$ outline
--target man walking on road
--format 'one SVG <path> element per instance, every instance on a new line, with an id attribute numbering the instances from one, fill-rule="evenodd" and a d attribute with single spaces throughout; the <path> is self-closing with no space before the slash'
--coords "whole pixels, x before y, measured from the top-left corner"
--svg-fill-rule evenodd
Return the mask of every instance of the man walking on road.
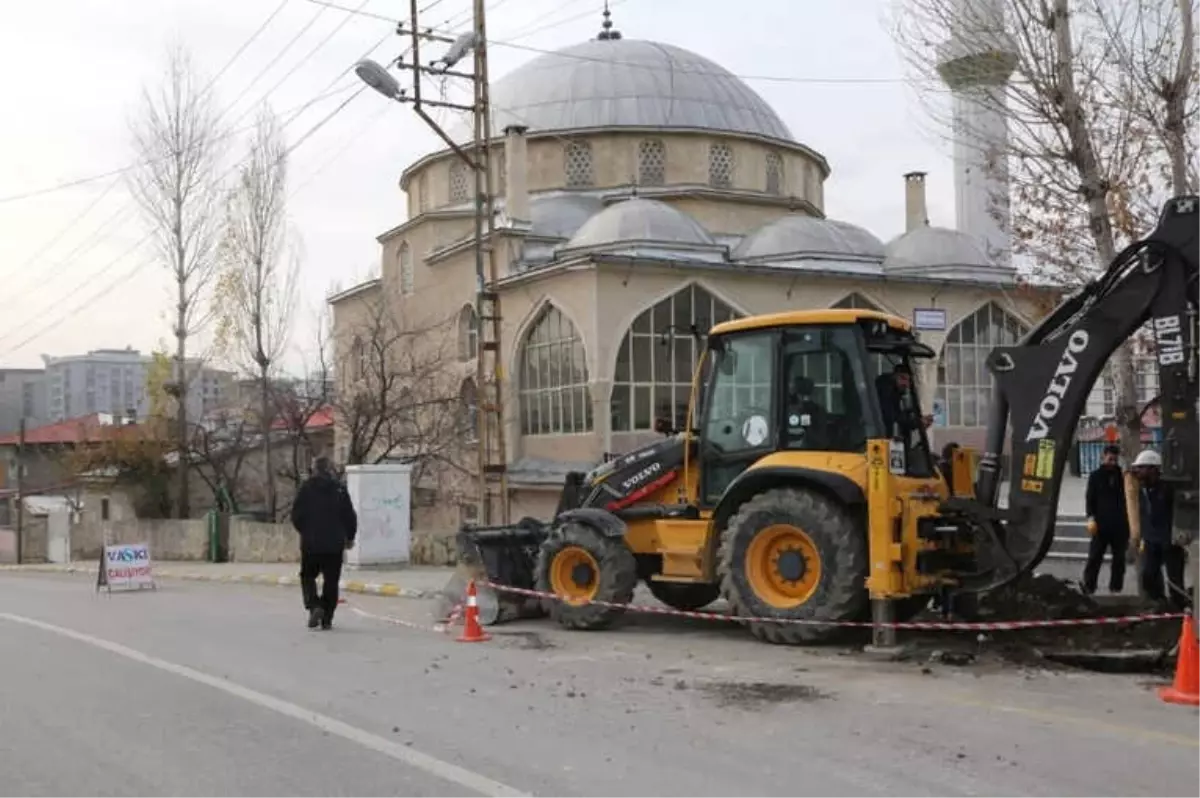
<path id="1" fill-rule="evenodd" d="M 301 568 L 300 577 L 305 607 L 309 612 L 308 627 L 330 630 L 338 599 L 338 589 L 345 551 L 353 547 L 357 529 L 357 516 L 346 489 L 336 477 L 329 459 L 323 457 L 316 460 L 314 473 L 300 488 L 293 504 L 292 522 L 301 539 Z M 320 573 L 323 583 L 322 593 L 318 596 L 316 578 Z"/>
<path id="2" fill-rule="evenodd" d="M 1126 561 L 1126 551 L 1129 544 L 1130 532 L 1125 500 L 1122 469 L 1119 464 L 1120 446 L 1108 445 L 1103 452 L 1101 465 L 1088 476 L 1085 499 L 1088 532 L 1090 536 L 1089 550 L 1083 577 L 1083 590 L 1089 595 L 1096 592 L 1099 574 L 1106 551 L 1112 551 L 1109 579 L 1109 592 L 1117 594 L 1123 592 Z"/>

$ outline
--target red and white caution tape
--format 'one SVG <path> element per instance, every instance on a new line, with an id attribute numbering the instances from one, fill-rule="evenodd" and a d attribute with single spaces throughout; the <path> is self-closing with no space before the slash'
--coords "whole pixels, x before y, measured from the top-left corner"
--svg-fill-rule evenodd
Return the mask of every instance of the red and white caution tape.
<path id="1" fill-rule="evenodd" d="M 791 625 L 861 628 L 872 628 L 883 626 L 898 629 L 944 631 L 1011 631 L 1044 628 L 1119 625 L 1164 620 L 1182 619 L 1185 613 L 1147 613 L 1139 615 L 1059 619 L 983 622 L 895 622 L 884 624 L 859 621 L 833 621 L 742 616 L 710 612 L 684 611 L 658 606 L 614 603 L 590 599 L 587 604 L 641 613 L 740 623 L 773 623 Z M 478 583 L 495 591 L 548 600 L 559 601 L 564 600 L 556 594 L 482 581 Z"/>
<path id="2" fill-rule="evenodd" d="M 461 620 L 462 614 L 462 605 L 456 605 L 445 622 L 431 625 L 417 623 L 393 616 L 372 613 L 353 605 L 348 605 L 353 612 L 361 617 L 373 619 L 415 630 L 445 634 L 450 632 L 453 626 Z"/>

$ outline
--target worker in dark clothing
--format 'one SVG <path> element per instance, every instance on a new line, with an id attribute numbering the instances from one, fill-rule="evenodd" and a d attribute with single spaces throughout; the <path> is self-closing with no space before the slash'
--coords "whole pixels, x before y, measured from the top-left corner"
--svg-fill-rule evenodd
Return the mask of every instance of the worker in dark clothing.
<path id="1" fill-rule="evenodd" d="M 301 539 L 301 568 L 300 577 L 305 608 L 309 612 L 308 627 L 330 630 L 338 599 L 338 589 L 345 550 L 352 548 L 357 531 L 357 516 L 347 491 L 334 474 L 331 462 L 326 458 L 319 458 L 315 464 L 315 472 L 300 488 L 292 507 L 292 522 Z M 318 574 L 322 577 L 323 591 L 318 595 L 316 581 Z"/>
<path id="2" fill-rule="evenodd" d="M 955 452 L 961 448 L 957 442 L 948 442 L 942 449 L 940 458 L 938 464 L 938 468 L 949 489 L 953 492 L 953 465 Z"/>
<path id="3" fill-rule="evenodd" d="M 882 374 L 875 380 L 886 434 L 890 438 L 897 438 L 909 442 L 912 432 L 920 427 L 928 427 L 932 422 L 932 415 L 917 419 L 912 393 L 912 375 L 908 366 L 902 363 L 895 365 L 891 374 Z"/>
<path id="4" fill-rule="evenodd" d="M 828 419 L 824 408 L 813 399 L 815 392 L 815 382 L 810 378 L 798 374 L 791 377 L 789 385 L 787 408 L 787 434 L 790 447 L 812 450 L 820 450 L 829 448 L 828 433 Z M 800 363 L 798 358 L 793 364 Z"/>
<path id="5" fill-rule="evenodd" d="M 1173 542 L 1173 518 L 1174 486 L 1161 480 L 1161 456 L 1153 450 L 1144 450 L 1135 459 L 1133 469 L 1139 483 L 1138 504 L 1140 523 L 1140 577 L 1143 594 L 1148 598 L 1182 609 L 1189 602 L 1184 587 L 1186 550 Z M 1164 585 L 1163 570 L 1170 585 Z"/>
<path id="6" fill-rule="evenodd" d="M 1100 569 L 1107 551 L 1112 551 L 1109 579 L 1109 592 L 1118 594 L 1123 591 L 1127 549 L 1130 535 L 1124 490 L 1124 477 L 1119 462 L 1120 446 L 1110 445 L 1104 449 L 1100 466 L 1091 472 L 1087 482 L 1085 502 L 1088 532 L 1090 536 L 1089 550 L 1083 577 L 1083 591 L 1090 595 L 1096 591 Z"/>

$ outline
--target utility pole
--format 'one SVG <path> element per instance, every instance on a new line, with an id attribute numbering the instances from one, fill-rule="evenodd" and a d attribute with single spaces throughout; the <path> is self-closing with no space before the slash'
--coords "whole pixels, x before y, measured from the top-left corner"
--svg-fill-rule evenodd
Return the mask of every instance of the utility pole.
<path id="1" fill-rule="evenodd" d="M 17 456 L 16 495 L 16 524 L 15 547 L 15 558 L 18 565 L 22 564 L 23 558 L 23 532 L 24 510 L 24 497 L 23 493 L 25 464 L 24 459 L 24 451 L 26 436 L 26 417 L 22 414 L 19 424 Z"/>
<path id="2" fill-rule="evenodd" d="M 399 57 L 395 65 L 412 73 L 411 91 L 402 88 L 382 66 L 365 60 L 355 69 L 363 80 L 390 99 L 411 104 L 417 114 L 474 173 L 474 211 L 475 311 L 479 326 L 476 371 L 478 441 L 477 466 L 479 517 L 482 524 L 510 523 L 504 403 L 504 372 L 501 357 L 502 316 L 498 286 L 499 275 L 495 249 L 494 190 L 495 178 L 492 173 L 490 113 L 485 0 L 473 0 L 474 21 L 472 31 L 453 39 L 420 28 L 418 0 L 410 0 L 410 20 L 399 24 L 397 33 L 411 37 L 411 63 Z M 473 86 L 473 103 L 469 106 L 424 98 L 421 78 L 427 74 L 469 80 Z M 473 141 L 467 149 L 449 136 L 428 111 L 429 106 L 471 112 L 473 119 Z M 422 42 L 439 42 L 450 46 L 441 58 L 422 63 Z M 452 70 L 469 51 L 474 53 L 473 71 L 467 73 Z"/>

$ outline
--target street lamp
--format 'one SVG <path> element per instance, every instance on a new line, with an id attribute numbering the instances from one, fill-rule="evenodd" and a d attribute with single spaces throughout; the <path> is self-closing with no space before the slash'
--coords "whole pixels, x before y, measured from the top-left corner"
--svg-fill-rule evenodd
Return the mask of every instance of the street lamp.
<path id="1" fill-rule="evenodd" d="M 401 100 L 405 93 L 394 76 L 378 63 L 368 59 L 356 63 L 355 71 L 359 78 L 370 87 L 386 97 L 395 100 Z"/>

